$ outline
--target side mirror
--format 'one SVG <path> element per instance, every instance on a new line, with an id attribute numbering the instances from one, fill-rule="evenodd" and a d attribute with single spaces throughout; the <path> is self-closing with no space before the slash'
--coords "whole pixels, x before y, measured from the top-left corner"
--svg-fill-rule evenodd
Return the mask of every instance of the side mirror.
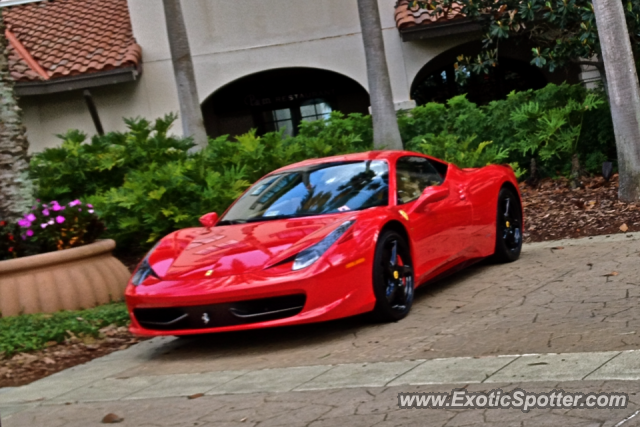
<path id="1" fill-rule="evenodd" d="M 441 201 L 447 198 L 450 194 L 450 190 L 448 185 L 444 184 L 440 186 L 432 186 L 425 189 L 420 197 L 416 202 L 412 211 L 416 212 L 420 212 L 424 211 L 427 205 Z"/>
<path id="2" fill-rule="evenodd" d="M 203 215 L 199 220 L 202 226 L 208 229 L 212 228 L 218 221 L 218 217 L 217 213 L 214 212 Z"/>

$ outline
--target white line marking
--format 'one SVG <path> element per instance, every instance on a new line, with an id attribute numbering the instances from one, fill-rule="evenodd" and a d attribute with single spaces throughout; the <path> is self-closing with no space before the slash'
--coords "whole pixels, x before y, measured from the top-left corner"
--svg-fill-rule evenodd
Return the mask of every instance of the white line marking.
<path id="1" fill-rule="evenodd" d="M 637 416 L 640 412 L 640 410 L 638 410 L 628 417 L 624 419 L 615 425 L 614 427 L 618 427 Z"/>

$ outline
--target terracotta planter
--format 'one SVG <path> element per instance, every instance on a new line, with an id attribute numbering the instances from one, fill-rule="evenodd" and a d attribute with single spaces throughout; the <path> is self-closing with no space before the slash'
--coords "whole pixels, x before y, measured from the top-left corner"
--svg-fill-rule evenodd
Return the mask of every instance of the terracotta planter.
<path id="1" fill-rule="evenodd" d="M 114 240 L 102 240 L 92 244 L 76 248 L 4 261 L 0 261 L 0 316 L 10 316 L 33 313 L 51 313 L 61 310 L 77 310 L 123 299 L 125 287 L 130 276 L 128 269 L 118 260 L 110 254 L 115 247 Z"/>

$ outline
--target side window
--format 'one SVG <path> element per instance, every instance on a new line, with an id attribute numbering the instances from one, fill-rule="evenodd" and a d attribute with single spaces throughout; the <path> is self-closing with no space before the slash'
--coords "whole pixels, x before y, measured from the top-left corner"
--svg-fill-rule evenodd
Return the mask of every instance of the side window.
<path id="1" fill-rule="evenodd" d="M 402 157 L 397 161 L 396 170 L 397 194 L 398 204 L 404 204 L 410 202 L 419 198 L 425 188 L 442 184 L 443 178 L 433 166 L 428 159 L 420 157 Z"/>

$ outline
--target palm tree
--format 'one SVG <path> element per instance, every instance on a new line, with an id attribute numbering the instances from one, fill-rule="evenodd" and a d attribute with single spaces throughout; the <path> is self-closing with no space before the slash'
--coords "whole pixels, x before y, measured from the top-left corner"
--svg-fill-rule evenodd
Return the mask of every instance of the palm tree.
<path id="1" fill-rule="evenodd" d="M 382 148 L 402 150 L 403 146 L 397 122 L 384 46 L 381 24 L 377 0 L 358 0 L 358 7 L 364 47 L 367 67 L 367 72 L 374 131 L 374 147 L 378 149 Z"/>
<path id="2" fill-rule="evenodd" d="M 205 147 L 208 141 L 202 114 L 199 102 L 192 58 L 180 0 L 163 0 L 166 24 L 179 101 L 180 107 L 180 113 L 184 136 L 193 138 L 194 142 L 200 147 Z"/>
<path id="3" fill-rule="evenodd" d="M 31 202 L 31 186 L 28 177 L 28 143 L 21 119 L 21 110 L 13 93 L 14 82 L 9 73 L 8 62 L 6 55 L 7 41 L 5 37 L 5 28 L 2 17 L 2 12 L 0 8 L 0 219 L 9 220 L 16 220 L 27 211 Z"/>
<path id="4" fill-rule="evenodd" d="M 618 0 L 594 0 L 594 8 L 606 75 L 606 81 L 610 103 L 617 148 L 620 183 L 619 190 L 619 199 L 625 201 L 636 201 L 640 199 L 640 88 L 622 3 Z"/>

